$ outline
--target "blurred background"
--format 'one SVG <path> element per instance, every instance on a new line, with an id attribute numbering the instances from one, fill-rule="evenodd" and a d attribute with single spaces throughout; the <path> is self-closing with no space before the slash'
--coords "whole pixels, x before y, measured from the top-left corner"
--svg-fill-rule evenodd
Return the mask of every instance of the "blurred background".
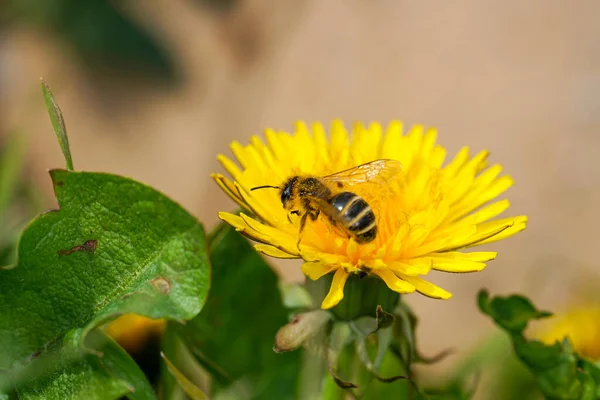
<path id="1" fill-rule="evenodd" d="M 211 228 L 217 223 L 216 211 L 235 208 L 208 176 L 221 169 L 215 159 L 233 139 L 244 142 L 267 127 L 292 130 L 294 120 L 386 121 L 399 118 L 409 125 L 418 123 L 439 128 L 439 142 L 453 153 L 466 144 L 475 150 L 490 149 L 492 163 L 501 163 L 517 182 L 507 195 L 513 203 L 509 213 L 530 215 L 529 229 L 515 237 L 492 246 L 501 254 L 483 272 L 464 276 L 436 273 L 430 279 L 455 294 L 450 301 L 435 301 L 415 295 L 407 296 L 421 318 L 419 334 L 421 352 L 431 355 L 448 348 L 465 352 L 493 327 L 490 321 L 478 313 L 474 299 L 479 288 L 486 287 L 494 294 L 524 292 L 540 306 L 557 311 L 597 295 L 598 280 L 597 241 L 600 236 L 600 135 L 600 2 L 589 0 L 570 2 L 547 0 L 490 2 L 332 1 L 301 0 L 278 2 L 263 0 L 147 0 L 143 1 L 13 0 L 0 4 L 0 144 L 13 134 L 24 140 L 25 183 L 38 189 L 40 200 L 26 211 L 33 214 L 55 205 L 47 169 L 65 165 L 52 131 L 39 87 L 39 77 L 45 77 L 62 109 L 68 127 L 75 165 L 78 170 L 113 172 L 150 184 L 175 199 Z M 302 280 L 298 261 L 276 264 L 281 274 L 290 281 Z"/>

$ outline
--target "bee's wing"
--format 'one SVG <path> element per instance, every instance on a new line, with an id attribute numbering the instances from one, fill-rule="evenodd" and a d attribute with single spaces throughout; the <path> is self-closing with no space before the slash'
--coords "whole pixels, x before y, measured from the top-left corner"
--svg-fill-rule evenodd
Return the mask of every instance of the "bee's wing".
<path id="1" fill-rule="evenodd" d="M 343 184 L 351 185 L 368 182 L 386 183 L 400 172 L 402 168 L 400 161 L 388 159 L 380 159 L 329 175 L 322 177 L 321 179 L 326 182 L 333 183 L 341 182 Z"/>

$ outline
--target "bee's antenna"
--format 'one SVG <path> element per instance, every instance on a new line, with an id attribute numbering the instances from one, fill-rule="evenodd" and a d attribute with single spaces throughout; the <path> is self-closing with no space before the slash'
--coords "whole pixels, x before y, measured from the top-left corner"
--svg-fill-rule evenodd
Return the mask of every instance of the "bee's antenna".
<path id="1" fill-rule="evenodd" d="M 251 188 L 250 191 L 255 191 L 253 190 L 268 188 L 281 189 L 281 188 L 277 186 L 265 185 L 264 186 L 260 186 Z"/>

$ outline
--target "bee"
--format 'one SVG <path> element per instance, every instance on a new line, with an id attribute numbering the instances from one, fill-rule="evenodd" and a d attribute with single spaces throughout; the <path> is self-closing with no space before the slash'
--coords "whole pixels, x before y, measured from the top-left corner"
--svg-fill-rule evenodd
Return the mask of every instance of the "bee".
<path id="1" fill-rule="evenodd" d="M 380 159 L 323 177 L 309 176 L 292 176 L 281 186 L 273 186 L 269 185 L 254 187 L 250 191 L 266 188 L 272 188 L 279 189 L 282 206 L 290 213 L 300 217 L 300 226 L 299 233 L 301 234 L 308 219 L 315 222 L 321 213 L 326 216 L 329 222 L 334 226 L 340 228 L 347 237 L 351 237 L 361 244 L 372 242 L 377 236 L 377 224 L 376 217 L 371 207 L 363 198 L 352 191 L 352 186 L 357 184 L 366 183 L 384 184 L 399 173 L 402 165 L 397 160 Z"/>

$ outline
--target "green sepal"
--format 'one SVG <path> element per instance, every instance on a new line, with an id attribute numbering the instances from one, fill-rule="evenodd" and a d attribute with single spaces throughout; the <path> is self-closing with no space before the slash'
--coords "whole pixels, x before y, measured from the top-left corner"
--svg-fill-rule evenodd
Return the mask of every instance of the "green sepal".
<path id="1" fill-rule="evenodd" d="M 396 306 L 399 302 L 400 296 L 397 292 L 390 290 L 381 278 L 368 274 L 359 274 L 351 273 L 344 286 L 344 297 L 339 304 L 334 307 L 330 310 L 337 319 L 345 321 L 351 321 L 366 316 L 376 318 L 376 311 L 379 305 L 387 313 L 392 313 Z M 333 278 L 332 273 L 320 278 L 318 284 L 329 287 Z M 307 281 L 307 286 L 314 285 L 312 281 Z M 323 299 L 319 299 L 315 303 L 320 304 Z"/>

